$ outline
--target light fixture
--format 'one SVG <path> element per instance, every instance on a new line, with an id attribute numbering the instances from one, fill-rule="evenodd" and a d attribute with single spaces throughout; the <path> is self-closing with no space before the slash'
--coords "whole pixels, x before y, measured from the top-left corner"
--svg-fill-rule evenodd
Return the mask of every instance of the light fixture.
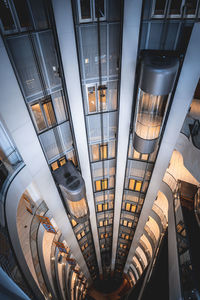
<path id="1" fill-rule="evenodd" d="M 175 80 L 179 64 L 178 58 L 171 56 L 169 56 L 148 54 L 143 57 L 141 64 L 141 67 L 137 97 L 137 110 L 135 130 L 133 136 L 133 145 L 137 152 L 148 154 L 152 153 L 155 149 L 161 130 L 169 98 L 174 85 Z"/>
<path id="2" fill-rule="evenodd" d="M 53 171 L 53 175 L 58 186 L 60 190 L 63 200 L 68 212 L 71 216 L 77 223 L 81 223 L 87 221 L 89 215 L 89 211 L 86 199 L 86 195 L 85 184 L 83 179 L 80 173 L 71 161 L 67 161 L 64 165 Z"/>

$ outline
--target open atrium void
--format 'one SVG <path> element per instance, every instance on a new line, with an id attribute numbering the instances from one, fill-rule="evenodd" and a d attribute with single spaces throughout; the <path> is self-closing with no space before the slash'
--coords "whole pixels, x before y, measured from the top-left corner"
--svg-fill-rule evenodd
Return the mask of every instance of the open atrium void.
<path id="1" fill-rule="evenodd" d="M 0 0 L 0 253 L 0 300 L 83 300 L 161 300 L 200 300 L 200 62 L 200 0 Z"/>

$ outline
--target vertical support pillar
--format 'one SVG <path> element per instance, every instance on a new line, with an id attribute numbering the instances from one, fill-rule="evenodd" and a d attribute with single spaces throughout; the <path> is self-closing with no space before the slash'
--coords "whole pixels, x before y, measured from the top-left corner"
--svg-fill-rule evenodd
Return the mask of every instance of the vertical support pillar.
<path id="1" fill-rule="evenodd" d="M 133 96 L 135 80 L 135 74 L 137 61 L 137 57 L 139 37 L 140 23 L 142 7 L 142 1 L 132 0 L 125 0 L 124 3 L 123 33 L 122 50 L 121 81 L 120 84 L 120 96 L 119 101 L 120 105 L 119 110 L 119 121 L 118 138 L 117 153 L 116 178 L 115 201 L 115 207 L 114 212 L 112 254 L 111 270 L 113 271 L 115 267 L 115 263 L 117 246 L 121 206 L 123 194 L 124 179 L 126 166 L 127 155 L 129 139 L 130 125 L 132 112 L 132 108 Z"/>
<path id="2" fill-rule="evenodd" d="M 98 234 L 93 192 L 91 176 L 89 157 L 87 140 L 83 106 L 80 78 L 78 62 L 76 42 L 73 19 L 72 9 L 70 0 L 52 0 L 53 8 L 61 54 L 65 79 L 68 95 L 69 103 L 76 142 L 82 175 L 85 182 L 88 204 L 90 211 L 90 218 L 93 237 L 96 253 L 99 270 L 102 274 L 102 268 Z"/>

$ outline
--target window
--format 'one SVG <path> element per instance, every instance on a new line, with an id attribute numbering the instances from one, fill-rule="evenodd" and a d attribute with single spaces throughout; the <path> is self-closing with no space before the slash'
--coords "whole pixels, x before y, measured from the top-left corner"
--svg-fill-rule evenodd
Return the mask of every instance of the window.
<path id="1" fill-rule="evenodd" d="M 71 219 L 72 226 L 74 227 L 78 224 L 77 223 L 74 219 Z"/>
<path id="2" fill-rule="evenodd" d="M 51 164 L 52 171 L 54 171 L 65 164 L 66 164 L 66 160 L 65 156 L 63 157 L 62 157 L 56 161 Z"/>
<path id="3" fill-rule="evenodd" d="M 107 89 L 106 85 L 103 85 L 99 86 L 96 84 L 97 85 L 87 86 L 88 110 L 88 112 L 91 113 L 99 112 L 101 111 L 105 111 L 107 108 Z M 98 94 L 97 92 L 98 90 Z"/>
<path id="4" fill-rule="evenodd" d="M 131 228 L 133 223 L 132 222 L 128 222 L 128 227 Z"/>
<path id="5" fill-rule="evenodd" d="M 186 13 L 187 17 L 189 15 L 195 15 L 196 13 L 197 4 L 197 0 L 186 0 Z"/>
<path id="6" fill-rule="evenodd" d="M 148 154 L 144 154 L 137 152 L 133 147 L 133 159 L 145 161 L 148 161 L 149 155 Z"/>
<path id="7" fill-rule="evenodd" d="M 60 96 L 54 97 L 53 95 L 53 101 L 52 103 L 51 99 L 47 100 L 42 100 L 38 103 L 31 105 L 32 114 L 36 125 L 39 132 L 44 130 L 47 128 L 54 126 L 58 122 L 59 123 L 65 120 L 66 120 L 66 116 L 62 97 Z M 57 121 L 56 120 L 57 117 Z"/>
<path id="8" fill-rule="evenodd" d="M 101 212 L 102 210 L 102 204 L 98 204 L 97 208 L 98 206 L 98 212 Z"/>
<path id="9" fill-rule="evenodd" d="M 99 144 L 91 145 L 92 159 L 93 161 L 97 161 L 107 159 L 108 157 L 108 143 L 102 143 L 104 144 Z"/>
<path id="10" fill-rule="evenodd" d="M 130 179 L 129 182 L 129 189 L 131 190 L 140 192 L 141 190 L 142 185 L 142 181 L 139 181 L 134 179 Z"/>
<path id="11" fill-rule="evenodd" d="M 108 179 L 101 179 L 103 180 L 99 180 L 95 181 L 95 187 L 96 191 L 99 191 L 104 190 L 108 188 Z"/>
<path id="12" fill-rule="evenodd" d="M 154 15 L 164 15 L 166 1 L 164 0 L 154 0 Z"/>
<path id="13" fill-rule="evenodd" d="M 6 31 L 14 30 L 16 27 L 14 21 L 9 5 L 8 1 L 4 0 L 0 1 L 0 23 L 2 23 L 3 29 Z"/>
<path id="14" fill-rule="evenodd" d="M 171 2 L 169 12 L 170 15 L 179 15 L 181 14 L 181 10 L 182 0 L 177 0 L 179 1 L 175 0 L 171 0 Z"/>
<path id="15" fill-rule="evenodd" d="M 100 221 L 99 224 L 100 227 L 104 226 L 103 225 L 103 221 Z"/>
<path id="16" fill-rule="evenodd" d="M 29 11 L 26 0 L 22 0 L 18 1 L 19 0 L 13 0 L 14 4 L 18 17 L 20 24 L 21 27 L 24 28 L 28 28 L 28 29 L 32 28 L 32 24 L 30 11 Z"/>
<path id="17" fill-rule="evenodd" d="M 98 17 L 101 20 L 105 20 L 105 0 L 78 0 L 79 19 L 80 22 L 87 22 L 96 21 Z"/>

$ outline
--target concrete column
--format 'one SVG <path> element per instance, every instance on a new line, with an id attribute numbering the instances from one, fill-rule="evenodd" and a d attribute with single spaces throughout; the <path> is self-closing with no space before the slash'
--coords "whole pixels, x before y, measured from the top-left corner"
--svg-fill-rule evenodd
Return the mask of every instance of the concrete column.
<path id="1" fill-rule="evenodd" d="M 90 218 L 93 237 L 96 253 L 99 270 L 102 274 L 102 268 L 100 251 L 98 235 L 95 209 L 93 192 L 89 157 L 85 122 L 81 89 L 80 76 L 78 62 L 76 42 L 72 12 L 71 1 L 69 0 L 52 0 L 53 8 L 61 54 L 65 79 L 68 95 L 69 103 L 76 142 L 77 150 L 78 150 L 81 172 L 85 182 L 87 199 L 90 212 Z"/>
<path id="2" fill-rule="evenodd" d="M 14 142 L 26 166 L 21 170 L 11 183 L 6 196 L 6 218 L 9 232 L 14 249 L 22 269 L 26 275 L 27 280 L 31 282 L 31 275 L 25 261 L 18 236 L 16 222 L 17 208 L 21 197 L 26 188 L 32 183 L 37 187 L 40 198 L 44 200 L 52 213 L 56 223 L 73 254 L 81 269 L 85 274 L 86 278 L 90 278 L 90 274 L 89 272 L 71 225 L 67 216 L 62 202 L 56 187 L 41 147 L 26 106 L 17 81 L 2 40 L 0 38 L 0 88 L 1 92 L 0 101 L 0 117 L 6 127 L 7 132 Z M 37 285 L 33 290 L 38 290 Z"/>
<path id="3" fill-rule="evenodd" d="M 168 120 L 155 164 L 151 179 L 147 192 L 145 200 L 138 223 L 132 243 L 127 260 L 124 271 L 127 272 L 136 248 L 143 231 L 154 201 L 156 198 L 163 177 L 168 166 L 180 132 L 186 115 L 189 109 L 200 75 L 200 68 L 198 63 L 199 59 L 200 45 L 200 41 L 199 37 L 200 33 L 200 23 L 195 23 L 193 29 L 190 40 L 180 74 L 173 101 L 169 115 Z"/>
<path id="4" fill-rule="evenodd" d="M 111 270 L 113 271 L 115 267 L 115 262 L 116 256 L 119 225 L 123 192 L 125 172 L 129 139 L 130 126 L 132 111 L 133 94 L 134 90 L 135 79 L 135 75 L 137 60 L 137 56 L 139 36 L 140 23 L 142 7 L 142 1 L 134 0 L 124 0 L 124 5 L 123 32 L 122 49 L 121 82 L 120 83 L 120 96 L 119 101 L 120 105 L 119 110 L 119 119 L 118 136 L 116 173 L 115 204 L 114 210 L 113 233 L 112 253 Z"/>

